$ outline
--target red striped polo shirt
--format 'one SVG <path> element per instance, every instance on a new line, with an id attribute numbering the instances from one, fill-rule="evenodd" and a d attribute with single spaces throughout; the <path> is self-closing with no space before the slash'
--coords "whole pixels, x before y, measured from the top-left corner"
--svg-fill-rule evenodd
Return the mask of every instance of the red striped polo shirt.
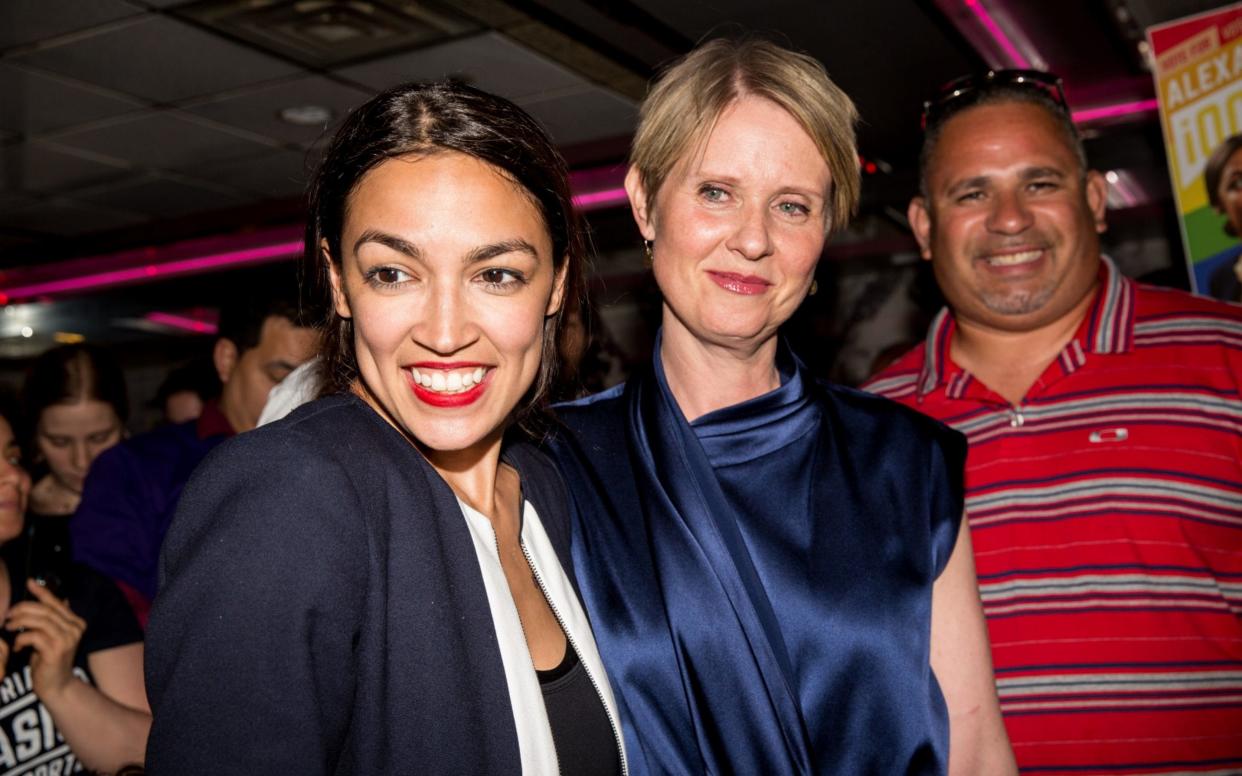
<path id="1" fill-rule="evenodd" d="M 966 507 L 974 543 L 980 591 L 988 622 L 1002 712 L 1023 774 L 1239 774 L 1242 768 L 1242 307 L 1134 283 L 1104 259 L 1097 296 L 1076 334 L 1018 405 L 1011 405 L 952 361 L 948 354 L 955 321 L 946 309 L 934 320 L 925 342 L 868 383 L 867 388 L 935 417 L 968 435 Z"/>

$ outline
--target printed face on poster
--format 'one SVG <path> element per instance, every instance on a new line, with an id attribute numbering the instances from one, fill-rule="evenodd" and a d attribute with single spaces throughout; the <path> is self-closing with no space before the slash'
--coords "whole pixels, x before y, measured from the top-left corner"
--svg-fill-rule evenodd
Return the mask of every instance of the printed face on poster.
<path id="1" fill-rule="evenodd" d="M 1197 292 L 1242 302 L 1242 157 L 1242 1 L 1219 9 L 1148 28 L 1147 35 L 1154 64 L 1153 70 L 1172 181 L 1181 222 L 1184 245 Z"/>

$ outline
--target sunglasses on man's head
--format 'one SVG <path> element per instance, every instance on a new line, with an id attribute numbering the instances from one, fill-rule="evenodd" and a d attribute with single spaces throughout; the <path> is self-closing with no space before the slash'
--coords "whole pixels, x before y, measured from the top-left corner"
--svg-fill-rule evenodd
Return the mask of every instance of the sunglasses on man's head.
<path id="1" fill-rule="evenodd" d="M 962 104 L 975 101 L 982 91 L 997 88 L 1008 88 L 1029 89 L 1047 96 L 1061 109 L 1068 111 L 1061 78 L 1051 73 L 1035 70 L 1013 69 L 1001 69 L 957 78 L 941 87 L 935 98 L 924 102 L 921 124 L 924 131 L 938 123 Z"/>

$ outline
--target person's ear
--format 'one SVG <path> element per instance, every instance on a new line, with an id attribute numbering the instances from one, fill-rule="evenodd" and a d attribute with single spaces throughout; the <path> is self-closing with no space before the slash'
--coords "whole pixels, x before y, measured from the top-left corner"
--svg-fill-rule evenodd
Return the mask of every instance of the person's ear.
<path id="1" fill-rule="evenodd" d="M 643 239 L 649 241 L 654 241 L 655 237 L 654 225 L 647 195 L 641 174 L 635 165 L 630 165 L 624 180 L 624 186 L 630 202 L 632 213 Z"/>
<path id="2" fill-rule="evenodd" d="M 1085 184 L 1085 194 L 1088 205 L 1091 210 L 1097 233 L 1104 233 L 1107 229 L 1106 214 L 1108 194 L 1108 183 L 1104 175 L 1097 171 L 1093 170 L 1087 172 Z"/>
<path id="3" fill-rule="evenodd" d="M 233 341 L 226 338 L 221 338 L 216 341 L 213 351 L 213 363 L 221 384 L 227 384 L 236 367 L 240 355 L 238 347 Z"/>
<path id="4" fill-rule="evenodd" d="M 550 317 L 555 315 L 561 311 L 564 302 L 570 257 L 566 255 L 554 279 L 554 285 L 547 306 L 545 313 L 545 317 Z"/>
<path id="5" fill-rule="evenodd" d="M 920 254 L 924 260 L 931 260 L 931 219 L 926 200 L 921 196 L 915 196 L 911 201 L 908 207 L 907 215 L 910 226 L 920 247 Z"/>
<path id="6" fill-rule="evenodd" d="M 348 298 L 343 289 L 343 282 L 338 267 L 332 260 L 327 240 L 321 240 L 320 246 L 321 258 L 328 271 L 334 307 L 338 315 L 342 318 L 348 319 L 353 317 Z"/>

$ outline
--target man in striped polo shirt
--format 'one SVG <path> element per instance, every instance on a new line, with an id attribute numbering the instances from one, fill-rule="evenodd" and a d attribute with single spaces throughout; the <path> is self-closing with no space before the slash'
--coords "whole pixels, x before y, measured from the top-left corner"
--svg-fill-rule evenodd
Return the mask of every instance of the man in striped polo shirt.
<path id="1" fill-rule="evenodd" d="M 1028 774 L 1239 774 L 1242 766 L 1242 308 L 1138 284 L 1124 277 L 1099 251 L 1108 188 L 1102 176 L 1086 169 L 1085 156 L 1057 80 L 1039 73 L 1004 71 L 957 83 L 927 109 L 919 195 L 909 205 L 909 222 L 949 304 L 933 322 L 925 342 L 870 382 L 868 388 L 941 420 L 968 435 L 967 506 L 1002 709 L 1020 768 Z"/>

